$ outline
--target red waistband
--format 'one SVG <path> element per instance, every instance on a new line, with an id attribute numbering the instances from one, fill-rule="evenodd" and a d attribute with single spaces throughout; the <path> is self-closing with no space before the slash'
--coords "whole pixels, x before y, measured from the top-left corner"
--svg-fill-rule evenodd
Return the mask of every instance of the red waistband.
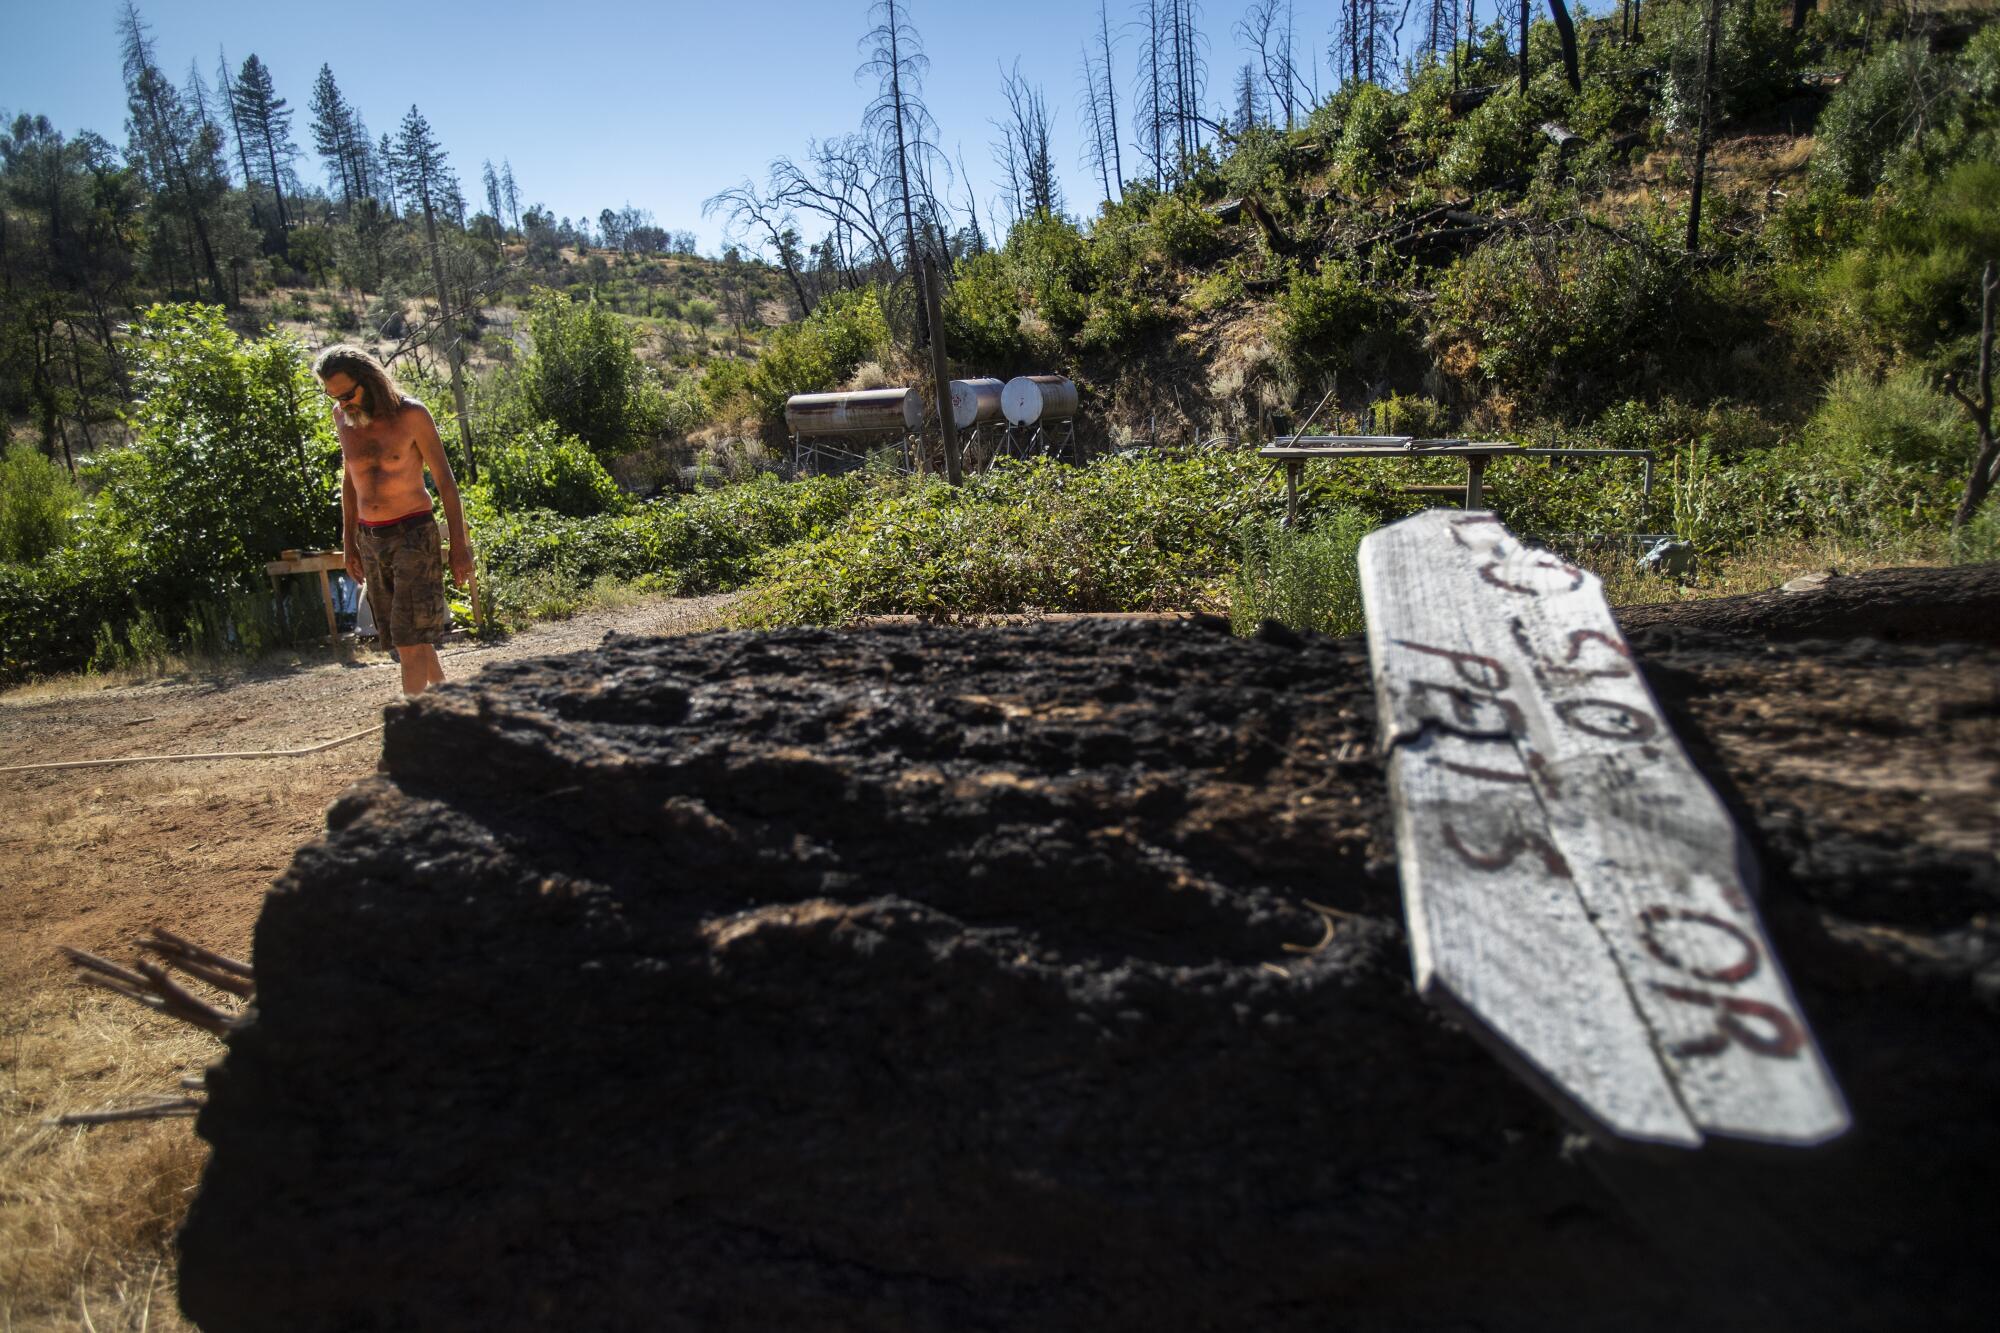
<path id="1" fill-rule="evenodd" d="M 388 520 L 372 521 L 364 518 L 359 520 L 360 527 L 376 529 L 399 525 L 420 517 L 431 518 L 434 512 L 428 506 L 423 509 L 406 514 L 400 517 Z"/>

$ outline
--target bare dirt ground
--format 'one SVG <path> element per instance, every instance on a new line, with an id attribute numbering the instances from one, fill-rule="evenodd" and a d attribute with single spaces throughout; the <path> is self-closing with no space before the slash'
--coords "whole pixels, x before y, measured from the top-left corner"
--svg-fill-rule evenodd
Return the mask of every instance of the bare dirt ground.
<path id="1" fill-rule="evenodd" d="M 49 1123 L 55 1115 L 165 1096 L 221 1053 L 212 1038 L 71 981 L 59 944 L 129 961 L 132 937 L 155 924 L 244 958 L 265 889 L 299 846 L 322 833 L 325 808 L 344 788 L 377 767 L 381 737 L 371 736 L 306 757 L 0 773 L 0 1028 L 0 1328 L 176 1328 L 169 1244 L 205 1154 L 185 1120 L 60 1130 Z M 388 655 L 369 651 L 348 661 L 165 678 L 101 688 L 84 679 L 0 694 L 0 767 L 132 755 L 301 748 L 379 724 L 383 706 L 397 698 L 397 673 Z M 542 625 L 499 643 L 449 645 L 442 654 L 448 679 L 466 680 L 493 663 L 598 646 L 606 634 L 687 634 L 715 625 L 729 597 L 659 601 Z"/>

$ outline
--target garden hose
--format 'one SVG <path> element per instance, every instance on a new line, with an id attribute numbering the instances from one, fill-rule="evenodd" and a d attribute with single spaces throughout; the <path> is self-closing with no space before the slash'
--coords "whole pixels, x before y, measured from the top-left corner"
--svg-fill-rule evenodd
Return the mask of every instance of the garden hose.
<path id="1" fill-rule="evenodd" d="M 331 749 L 383 730 L 384 724 L 377 724 L 363 730 L 318 744 L 298 749 L 128 756 L 113 758 L 0 766 L 0 773 L 70 769 L 152 762 L 181 762 L 192 761 L 300 757 Z"/>

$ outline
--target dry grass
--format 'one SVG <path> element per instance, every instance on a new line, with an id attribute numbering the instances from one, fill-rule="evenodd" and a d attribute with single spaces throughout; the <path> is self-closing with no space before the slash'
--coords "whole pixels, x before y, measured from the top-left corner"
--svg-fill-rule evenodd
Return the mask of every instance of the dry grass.
<path id="1" fill-rule="evenodd" d="M 204 1034 L 77 988 L 43 989 L 0 1045 L 0 1282 L 0 1329 L 186 1329 L 175 1308 L 172 1239 L 199 1179 L 207 1151 L 186 1119 L 80 1128 L 57 1128 L 53 1118 L 65 1113 L 140 1102 L 174 1091 L 181 1076 L 198 1072 L 221 1053 L 219 1044 Z"/>
<path id="2" fill-rule="evenodd" d="M 1845 574 L 1880 568 L 1945 565 L 1951 563 L 1945 533 L 1912 535 L 1891 543 L 1836 536 L 1774 540 L 1722 559 L 1703 562 L 1693 579 L 1680 581 L 1639 570 L 1634 557 L 1623 552 L 1581 557 L 1578 562 L 1602 578 L 1607 599 L 1613 606 L 1678 602 L 1769 591 L 1800 575 L 1832 570 Z"/>

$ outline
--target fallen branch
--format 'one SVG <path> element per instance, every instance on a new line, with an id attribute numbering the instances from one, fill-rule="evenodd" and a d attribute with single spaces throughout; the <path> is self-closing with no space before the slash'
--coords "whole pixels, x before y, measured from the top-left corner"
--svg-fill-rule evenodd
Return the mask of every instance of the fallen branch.
<path id="1" fill-rule="evenodd" d="M 178 1098 L 123 1108 L 109 1108 L 96 1111 L 71 1113 L 56 1118 L 53 1123 L 58 1126 L 83 1126 L 132 1121 L 195 1116 L 203 1104 L 199 1098 Z"/>
<path id="2" fill-rule="evenodd" d="M 137 941 L 140 948 L 158 954 L 171 965 L 218 989 L 247 999 L 254 993 L 254 971 L 250 965 L 207 949 L 162 928 L 154 927 L 150 935 Z"/>
<path id="3" fill-rule="evenodd" d="M 62 951 L 81 969 L 77 979 L 221 1037 L 229 1032 L 237 1016 L 204 1001 L 175 982 L 156 964 L 141 959 L 135 972 L 83 951 L 63 946 Z"/>

